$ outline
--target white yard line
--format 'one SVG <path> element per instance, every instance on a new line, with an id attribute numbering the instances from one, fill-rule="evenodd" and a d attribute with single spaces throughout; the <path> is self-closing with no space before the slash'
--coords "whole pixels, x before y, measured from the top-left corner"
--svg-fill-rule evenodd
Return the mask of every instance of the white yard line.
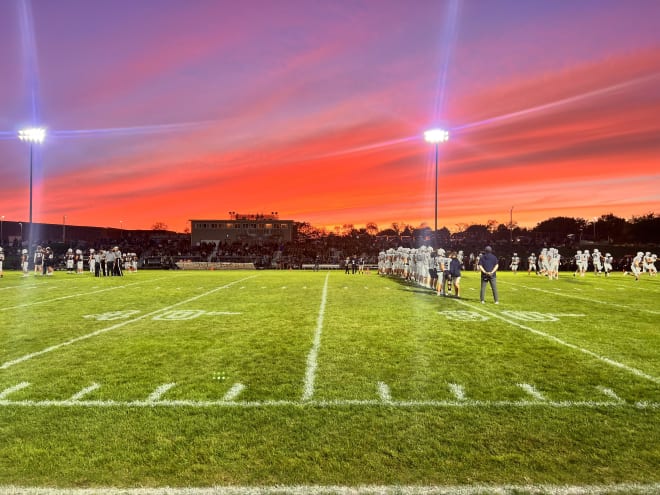
<path id="1" fill-rule="evenodd" d="M 247 409 L 287 407 L 319 409 L 365 407 L 386 407 L 406 409 L 425 408 L 447 409 L 452 408 L 475 409 L 506 409 L 529 408 L 574 409 L 660 409 L 660 402 L 639 402 L 599 401 L 585 400 L 581 401 L 495 400 L 397 400 L 385 402 L 379 399 L 310 400 L 306 401 L 288 400 L 245 401 L 221 400 L 200 401 L 196 400 L 152 400 L 123 401 L 105 400 L 21 400 L 13 401 L 4 399 L 0 399 L 0 407 L 79 407 L 102 408 L 110 407 L 123 408 L 164 407 L 200 409 L 218 407 L 232 407 Z"/>
<path id="2" fill-rule="evenodd" d="M 80 488 L 56 488 L 13 486 L 0 486 L 0 494 L 5 495 L 219 495 L 401 495 L 567 495 L 650 495 L 660 493 L 660 483 L 617 483 L 613 484 L 587 485 L 517 484 L 426 485 L 359 485 L 353 486 L 331 485 L 220 486 L 204 487 L 177 487 L 128 488 L 108 487 Z"/>
<path id="3" fill-rule="evenodd" d="M 324 316 L 327 299 L 329 272 L 326 276 L 321 297 L 321 302 L 317 319 L 317 323 L 313 340 L 313 343 L 307 358 L 307 367 L 304 381 L 302 401 L 310 401 L 314 393 L 315 380 L 316 376 L 316 371 L 318 364 L 318 355 L 320 347 Z"/>
<path id="4" fill-rule="evenodd" d="M 6 389 L 0 393 L 0 400 L 5 400 L 6 397 L 15 392 L 25 388 L 29 386 L 31 384 L 28 382 L 22 382 L 12 387 L 10 387 Z"/>
<path id="5" fill-rule="evenodd" d="M 535 287 L 532 287 L 514 284 L 505 280 L 504 284 L 523 288 L 527 290 L 533 290 L 548 294 L 557 295 L 574 299 L 605 305 L 611 307 L 615 307 L 633 311 L 638 311 L 658 315 L 660 311 L 643 308 L 638 308 L 603 300 L 589 298 L 555 291 L 551 291 Z"/>
<path id="6" fill-rule="evenodd" d="M 245 388 L 244 384 L 239 383 L 235 383 L 230 389 L 224 396 L 222 400 L 225 401 L 232 401 L 236 399 Z"/>
<path id="7" fill-rule="evenodd" d="M 179 306 L 196 300 L 216 292 L 227 288 L 235 284 L 254 277 L 257 275 L 253 275 L 224 285 L 213 289 L 204 293 L 166 307 L 154 311 L 138 317 L 118 323 L 109 327 L 103 328 L 82 336 L 57 344 L 36 352 L 25 355 L 21 357 L 4 363 L 0 365 L 0 369 L 6 369 L 10 367 L 42 355 L 76 343 L 122 327 L 130 324 L 172 309 Z"/>
<path id="8" fill-rule="evenodd" d="M 457 303 L 495 318 L 550 340 L 561 345 L 583 353 L 607 364 L 624 370 L 641 378 L 643 378 L 657 384 L 660 384 L 660 378 L 648 374 L 640 370 L 603 356 L 589 350 L 570 343 L 552 335 L 547 333 L 527 326 L 510 319 L 504 317 L 497 313 L 484 309 L 479 305 L 468 303 L 459 299 L 452 299 Z"/>
<path id="9" fill-rule="evenodd" d="M 81 399 L 85 396 L 97 389 L 100 388 L 100 384 L 94 383 L 92 385 L 83 389 L 72 396 L 69 400 L 70 401 L 77 401 Z"/>
<path id="10" fill-rule="evenodd" d="M 35 301 L 14 306 L 0 308 L 0 311 L 7 311 L 20 308 L 28 307 L 36 305 L 49 303 L 57 301 L 96 294 L 113 290 L 120 289 L 157 280 L 159 280 L 164 277 L 160 277 L 162 278 L 140 281 L 126 284 L 119 286 L 110 287 L 94 291 L 72 294 L 55 298 L 38 301 Z"/>

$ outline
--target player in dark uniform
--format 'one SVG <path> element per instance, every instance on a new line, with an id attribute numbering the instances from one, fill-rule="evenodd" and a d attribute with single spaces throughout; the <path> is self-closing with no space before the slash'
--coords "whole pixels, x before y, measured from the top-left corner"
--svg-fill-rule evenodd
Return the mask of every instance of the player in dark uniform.
<path id="1" fill-rule="evenodd" d="M 44 275 L 44 268 L 43 264 L 44 260 L 44 254 L 42 246 L 37 246 L 34 256 L 34 275 Z"/>

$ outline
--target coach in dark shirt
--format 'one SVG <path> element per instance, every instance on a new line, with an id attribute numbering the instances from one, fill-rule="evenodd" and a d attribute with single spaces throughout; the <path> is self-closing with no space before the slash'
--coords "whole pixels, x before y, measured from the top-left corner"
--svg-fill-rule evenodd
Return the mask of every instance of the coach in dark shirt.
<path id="1" fill-rule="evenodd" d="M 499 303 L 496 281 L 496 274 L 498 267 L 498 261 L 495 255 L 493 255 L 491 246 L 487 246 L 485 249 L 485 253 L 480 257 L 478 264 L 481 274 L 481 283 L 480 298 L 482 305 L 485 301 L 486 284 L 490 284 L 492 289 L 495 304 Z"/>

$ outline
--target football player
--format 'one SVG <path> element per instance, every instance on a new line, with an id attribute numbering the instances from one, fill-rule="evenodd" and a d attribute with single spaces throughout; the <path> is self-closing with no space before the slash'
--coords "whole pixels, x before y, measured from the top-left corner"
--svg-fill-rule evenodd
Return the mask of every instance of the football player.
<path id="1" fill-rule="evenodd" d="M 96 269 L 96 264 L 95 249 L 90 247 L 89 251 L 88 264 L 90 273 L 95 275 Z"/>
<path id="2" fill-rule="evenodd" d="M 40 275 L 44 276 L 44 265 L 43 267 L 44 259 L 44 252 L 42 246 L 37 246 L 33 259 L 34 263 L 34 276 Z"/>
<path id="3" fill-rule="evenodd" d="M 655 264 L 657 260 L 657 255 L 655 253 L 651 254 L 651 255 L 649 259 L 649 275 L 652 276 L 657 276 L 657 269 L 655 265 Z"/>
<path id="4" fill-rule="evenodd" d="M 535 253 L 531 253 L 529 257 L 528 258 L 528 275 L 530 274 L 532 270 L 536 273 L 538 274 L 537 265 L 537 259 Z"/>
<path id="5" fill-rule="evenodd" d="M 516 252 L 514 252 L 511 261 L 510 267 L 511 271 L 515 274 L 517 274 L 518 266 L 519 268 L 520 259 Z"/>
<path id="6" fill-rule="evenodd" d="M 28 269 L 28 260 L 29 258 L 27 249 L 23 249 L 21 255 L 21 268 L 23 273 L 22 277 L 27 277 L 29 276 Z"/>
<path id="7" fill-rule="evenodd" d="M 595 275 L 600 275 L 602 271 L 602 263 L 603 257 L 601 253 L 600 253 L 598 249 L 594 249 L 592 255 L 592 261 Z"/>
<path id="8" fill-rule="evenodd" d="M 613 258 L 611 254 L 610 253 L 606 253 L 604 258 L 603 261 L 603 265 L 605 276 L 608 277 L 610 272 L 612 272 L 613 268 Z"/>
<path id="9" fill-rule="evenodd" d="M 3 278 L 3 263 L 5 259 L 3 248 L 0 245 L 0 278 Z"/>
<path id="10" fill-rule="evenodd" d="M 52 276 L 54 272 L 55 262 L 55 258 L 54 253 L 51 248 L 47 246 L 44 253 L 44 264 L 46 271 L 46 276 Z"/>
<path id="11" fill-rule="evenodd" d="M 640 251 L 633 259 L 631 263 L 631 271 L 634 276 L 637 282 L 641 273 L 643 261 L 644 253 Z"/>
<path id="12" fill-rule="evenodd" d="M 75 253 L 75 257 L 76 273 L 78 274 L 82 274 L 83 272 L 83 255 L 82 250 L 78 249 L 76 249 Z"/>
<path id="13" fill-rule="evenodd" d="M 68 274 L 73 274 L 75 257 L 74 253 L 72 248 L 69 248 L 66 253 L 65 255 L 66 269 Z"/>

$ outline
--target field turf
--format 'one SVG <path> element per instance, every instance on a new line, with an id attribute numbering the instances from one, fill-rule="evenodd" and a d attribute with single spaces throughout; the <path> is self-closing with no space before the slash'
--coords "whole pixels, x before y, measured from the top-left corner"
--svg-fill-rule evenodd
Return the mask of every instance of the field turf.
<path id="1" fill-rule="evenodd" d="M 638 282 L 617 272 L 609 278 L 562 273 L 558 282 L 524 273 L 498 275 L 501 304 L 479 304 L 479 277 L 464 271 L 462 299 L 439 297 L 427 289 L 392 278 L 336 272 L 265 271 L 145 272 L 100 280 L 88 274 L 21 278 L 19 273 L 6 271 L 0 285 L 0 493 L 43 488 L 240 487 L 302 487 L 302 493 L 323 492 L 323 487 L 380 487 L 387 492 L 468 493 L 471 487 L 518 492 L 559 493 L 558 487 L 573 487 L 585 493 L 654 493 L 660 490 L 660 370 L 659 279 L 645 276 Z"/>

